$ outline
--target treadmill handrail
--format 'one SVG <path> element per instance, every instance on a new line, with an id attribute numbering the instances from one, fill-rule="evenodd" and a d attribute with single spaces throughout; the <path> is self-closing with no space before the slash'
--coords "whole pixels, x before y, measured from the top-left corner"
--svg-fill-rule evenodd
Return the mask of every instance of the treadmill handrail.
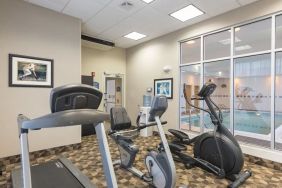
<path id="1" fill-rule="evenodd" d="M 98 124 L 110 119 L 110 117 L 108 113 L 107 113 L 92 109 L 73 109 L 75 110 L 70 110 L 62 111 L 45 115 L 38 118 L 33 119 L 29 119 L 25 116 L 21 114 L 18 117 L 18 124 L 21 129 L 25 129 L 27 130 L 29 129 L 34 130 L 43 128 L 47 128 L 64 127 L 78 125 L 89 124 L 93 124 L 94 126 L 98 125 Z"/>

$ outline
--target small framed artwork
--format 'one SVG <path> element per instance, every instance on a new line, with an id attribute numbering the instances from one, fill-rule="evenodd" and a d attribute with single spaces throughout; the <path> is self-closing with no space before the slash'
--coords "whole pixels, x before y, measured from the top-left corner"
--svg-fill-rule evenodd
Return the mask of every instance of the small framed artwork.
<path id="1" fill-rule="evenodd" d="M 52 59 L 48 59 L 35 57 L 26 56 L 13 54 L 9 54 L 9 86 L 12 87 L 37 87 L 52 88 L 53 86 L 53 61 Z"/>
<path id="2" fill-rule="evenodd" d="M 169 99 L 173 99 L 173 78 L 165 78 L 163 79 L 154 79 L 154 95 L 160 95 L 160 94 L 164 95 Z"/>

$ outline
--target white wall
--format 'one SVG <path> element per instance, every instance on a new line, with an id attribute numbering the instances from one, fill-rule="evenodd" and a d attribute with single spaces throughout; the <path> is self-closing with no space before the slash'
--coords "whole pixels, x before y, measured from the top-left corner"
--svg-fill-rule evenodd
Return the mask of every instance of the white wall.
<path id="1" fill-rule="evenodd" d="M 35 6 L 20 0 L 1 0 L 0 5 L 0 93 L 0 158 L 17 154 L 19 154 L 19 142 L 17 122 L 16 119 L 18 114 L 22 113 L 31 118 L 34 118 L 45 114 L 50 113 L 49 100 L 49 94 L 52 89 L 40 88 L 30 88 L 8 87 L 8 54 L 11 53 L 38 57 L 54 59 L 54 87 L 69 83 L 80 83 L 81 61 L 81 40 L 80 42 L 81 27 L 80 20 Z M 30 132 L 30 147 L 31 151 L 76 143 L 80 142 L 80 126 L 74 127 L 50 129 Z"/>
<path id="2" fill-rule="evenodd" d="M 125 49 L 119 48 L 118 47 L 108 50 L 101 50 L 93 48 L 85 47 L 83 45 L 82 50 L 82 75 L 91 75 L 91 72 L 95 72 L 95 76 L 94 80 L 98 82 L 99 82 L 100 88 L 100 89 L 103 93 L 105 88 L 104 77 L 104 72 L 109 73 L 115 73 L 126 74 L 126 53 Z M 103 105 L 101 104 L 99 108 L 101 110 L 103 109 Z"/>
<path id="3" fill-rule="evenodd" d="M 167 128 L 178 128 L 178 115 L 179 83 L 179 60 L 180 54 L 178 41 L 216 30 L 266 15 L 274 12 L 281 11 L 282 4 L 282 0 L 262 0 L 246 6 L 218 16 L 183 29 L 158 38 L 128 49 L 127 50 L 127 108 L 131 118 L 135 118 L 137 114 L 137 106 L 142 104 L 142 96 L 145 92 L 147 87 L 153 87 L 153 79 L 160 78 L 173 77 L 174 81 L 174 88 L 173 99 L 169 101 L 169 107 L 164 118 L 168 120 L 168 124 Z M 164 74 L 162 69 L 166 65 L 171 65 L 172 69 L 172 72 L 168 74 Z"/>

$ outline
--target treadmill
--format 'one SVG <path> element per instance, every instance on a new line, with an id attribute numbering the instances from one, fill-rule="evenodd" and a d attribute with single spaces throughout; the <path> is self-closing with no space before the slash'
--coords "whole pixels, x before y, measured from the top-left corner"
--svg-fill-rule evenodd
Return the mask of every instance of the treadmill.
<path id="1" fill-rule="evenodd" d="M 21 158 L 22 168 L 13 170 L 11 175 L 12 177 L 12 184 L 14 188 L 85 188 L 92 188 L 96 186 L 66 158 L 62 158 L 42 164 L 30 166 L 28 136 L 29 130 L 37 130 L 45 128 L 51 128 L 72 126 L 79 125 L 91 124 L 95 127 L 96 133 L 99 143 L 99 149 L 102 156 L 103 167 L 108 187 L 116 188 L 117 184 L 106 136 L 103 122 L 110 119 L 109 114 L 97 110 L 102 99 L 102 93 L 90 86 L 80 84 L 78 85 L 67 85 L 56 88 L 51 91 L 50 100 L 51 113 L 35 119 L 30 119 L 21 114 L 18 117 L 18 123 L 21 151 Z"/>

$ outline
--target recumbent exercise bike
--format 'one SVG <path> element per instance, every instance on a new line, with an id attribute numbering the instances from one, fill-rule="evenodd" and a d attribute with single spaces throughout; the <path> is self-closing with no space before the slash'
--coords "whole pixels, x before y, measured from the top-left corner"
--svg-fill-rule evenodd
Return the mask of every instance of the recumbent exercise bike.
<path id="1" fill-rule="evenodd" d="M 191 100 L 205 100 L 208 110 L 193 105 L 188 99 L 185 90 L 185 83 L 184 86 L 183 91 L 186 102 L 191 106 L 197 109 L 204 111 L 210 115 L 211 121 L 214 126 L 214 130 L 209 132 L 204 133 L 191 139 L 187 134 L 179 130 L 169 129 L 169 131 L 177 138 L 169 145 L 175 161 L 182 162 L 188 169 L 196 166 L 213 173 L 220 178 L 227 178 L 233 182 L 228 186 L 233 188 L 238 187 L 246 181 L 253 173 L 249 170 L 241 172 L 244 162 L 243 154 L 239 145 L 235 138 L 223 124 L 223 118 L 221 110 L 211 99 L 210 96 L 216 89 L 216 84 L 208 81 L 201 89 L 196 98 L 191 98 Z M 190 145 L 194 144 L 193 150 L 194 154 L 194 158 L 184 153 L 187 149 L 185 145 Z"/>
<path id="2" fill-rule="evenodd" d="M 160 118 L 166 110 L 168 105 L 166 96 L 156 96 L 153 100 L 151 107 L 149 119 L 150 124 L 141 124 L 138 122 L 139 118 L 137 118 L 137 128 L 129 130 L 128 129 L 132 128 L 131 121 L 127 114 L 125 108 L 121 107 L 117 107 L 111 108 L 110 112 L 111 118 L 111 129 L 109 133 L 118 146 L 120 153 L 120 159 L 113 162 L 113 165 L 120 165 L 120 167 L 127 170 L 151 185 L 151 186 L 159 188 L 171 188 L 175 187 L 176 177 L 176 173 L 175 166 L 172 155 L 170 151 L 168 143 L 162 127 L 162 125 L 168 122 L 161 122 Z M 132 166 L 134 162 L 137 154 L 139 150 L 137 146 L 133 144 L 133 139 L 139 136 L 139 131 L 142 129 L 151 126 L 157 126 L 161 140 L 161 142 L 157 148 L 157 150 L 148 150 L 148 153 L 145 158 L 145 164 L 148 170 L 148 173 L 143 173 L 139 170 Z"/>

